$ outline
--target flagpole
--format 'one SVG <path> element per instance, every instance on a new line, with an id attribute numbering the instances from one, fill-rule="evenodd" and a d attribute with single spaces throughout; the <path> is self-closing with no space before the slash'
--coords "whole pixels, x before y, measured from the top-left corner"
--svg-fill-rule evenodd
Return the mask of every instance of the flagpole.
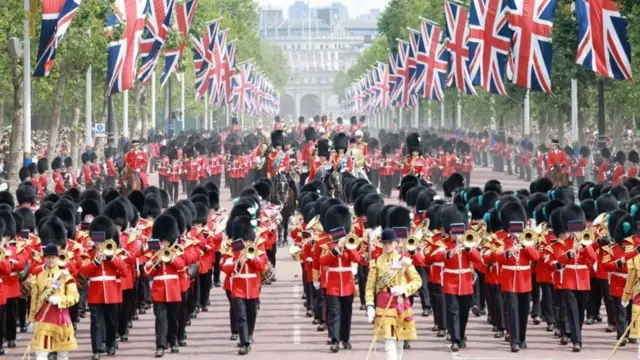
<path id="1" fill-rule="evenodd" d="M 152 74 L 151 81 L 151 128 L 156 128 L 156 77 L 155 70 Z"/>
<path id="2" fill-rule="evenodd" d="M 124 139 L 128 139 L 129 138 L 128 125 L 128 118 L 129 114 L 128 112 L 129 108 L 128 103 L 128 90 L 124 90 L 126 91 L 123 91 L 123 120 L 122 131 L 122 135 Z"/>
<path id="3" fill-rule="evenodd" d="M 93 67 L 89 66 L 86 73 L 85 113 L 85 146 L 93 146 L 92 131 L 92 68 Z"/>
<path id="4" fill-rule="evenodd" d="M 524 134 L 527 138 L 530 134 L 530 90 L 528 89 L 527 88 L 524 100 Z"/>
<path id="5" fill-rule="evenodd" d="M 440 126 L 443 130 L 445 127 L 445 110 L 444 99 L 440 104 L 441 120 Z"/>
<path id="6" fill-rule="evenodd" d="M 205 91 L 204 101 L 205 101 L 204 121 L 204 122 L 202 125 L 202 130 L 207 130 L 208 126 L 208 114 L 209 96 L 208 91 Z"/>
<path id="7" fill-rule="evenodd" d="M 432 100 L 429 100 L 428 107 L 428 126 L 429 128 L 432 127 L 432 108 L 431 110 L 432 104 Z"/>
<path id="8" fill-rule="evenodd" d="M 25 167 L 31 163 L 31 68 L 30 31 L 30 0 L 24 0 L 24 8 L 29 16 L 26 16 L 24 22 L 23 61 L 24 66 L 23 73 L 23 96 L 24 100 L 23 107 L 23 158 Z"/>
<path id="9" fill-rule="evenodd" d="M 419 127 L 419 118 L 420 106 L 420 102 L 418 98 L 416 106 L 414 109 L 414 122 L 415 126 L 414 126 L 417 130 Z"/>
<path id="10" fill-rule="evenodd" d="M 573 143 L 578 143 L 579 139 L 578 120 L 578 106 L 577 79 L 574 74 L 571 80 L 571 118 L 572 140 Z M 575 17 L 575 3 L 571 3 L 571 7 L 572 17 Z"/>
<path id="11" fill-rule="evenodd" d="M 180 118 L 182 123 L 181 124 L 181 130 L 183 130 L 184 132 L 185 122 L 185 72 L 181 73 L 181 114 Z"/>
<path id="12" fill-rule="evenodd" d="M 490 99 L 491 105 L 491 109 L 492 113 L 490 121 L 490 126 L 491 130 L 495 131 L 496 129 L 496 122 L 495 103 L 495 95 L 492 95 Z"/>
<path id="13" fill-rule="evenodd" d="M 454 130 L 457 126 L 457 128 L 462 128 L 462 113 L 461 96 L 461 92 L 458 88 L 457 99 L 457 108 L 456 125 L 455 123 Z"/>
<path id="14" fill-rule="evenodd" d="M 229 104 L 225 104 L 226 127 L 227 126 L 228 128 L 230 124 L 230 119 Z"/>

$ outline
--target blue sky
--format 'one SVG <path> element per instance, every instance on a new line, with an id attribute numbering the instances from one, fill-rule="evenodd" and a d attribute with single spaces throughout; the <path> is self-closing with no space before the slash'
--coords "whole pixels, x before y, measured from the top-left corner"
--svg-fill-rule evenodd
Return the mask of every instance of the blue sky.
<path id="1" fill-rule="evenodd" d="M 378 9 L 383 10 L 386 6 L 389 0 L 341 0 L 343 1 L 335 0 L 309 0 L 312 7 L 316 7 L 327 6 L 334 2 L 338 1 L 341 2 L 349 8 L 349 16 L 353 18 L 360 14 L 367 13 L 372 9 Z M 261 7 L 265 7 L 270 6 L 274 8 L 283 8 L 286 17 L 288 7 L 296 1 L 294 0 L 258 0 Z"/>

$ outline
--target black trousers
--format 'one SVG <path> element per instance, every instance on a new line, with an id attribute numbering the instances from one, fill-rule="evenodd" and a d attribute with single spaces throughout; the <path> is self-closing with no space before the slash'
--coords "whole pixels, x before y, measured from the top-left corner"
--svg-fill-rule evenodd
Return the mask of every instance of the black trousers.
<path id="1" fill-rule="evenodd" d="M 327 307 L 327 312 L 329 332 L 331 335 L 331 339 L 333 343 L 344 342 L 349 342 L 350 340 L 351 321 L 352 317 L 353 301 L 354 295 L 339 297 L 341 296 L 333 296 L 327 295 L 326 299 Z"/>
<path id="2" fill-rule="evenodd" d="M 564 298 L 566 306 L 568 327 L 571 332 L 571 340 L 573 344 L 582 344 L 582 334 L 581 334 L 585 316 L 585 309 L 588 296 L 588 291 L 566 290 L 564 293 Z"/>
<path id="3" fill-rule="evenodd" d="M 240 339 L 240 343 L 244 346 L 249 346 L 255 325 L 257 313 L 257 306 L 259 299 L 251 299 L 233 298 L 233 302 L 236 308 L 237 324 Z"/>
<path id="4" fill-rule="evenodd" d="M 93 353 L 99 353 L 104 342 L 108 348 L 115 345 L 116 337 L 116 332 L 118 317 L 119 304 L 90 304 L 89 306 L 91 313 L 90 333 L 92 349 Z"/>
<path id="5" fill-rule="evenodd" d="M 523 345 L 526 341 L 526 335 L 527 321 L 529 309 L 529 297 L 530 293 L 522 293 L 504 292 L 503 294 L 507 305 L 508 327 L 508 331 L 510 335 L 511 345 Z"/>
<path id="6" fill-rule="evenodd" d="M 473 305 L 478 307 L 480 309 L 484 310 L 486 307 L 486 296 L 485 275 L 481 272 L 475 271 L 477 277 L 474 283 Z"/>
<path id="7" fill-rule="evenodd" d="M 434 318 L 434 325 L 438 325 L 438 330 L 446 330 L 446 305 L 444 297 L 442 290 L 442 285 L 435 283 L 428 283 L 429 293 L 433 310 Z"/>
<path id="8" fill-rule="evenodd" d="M 207 307 L 207 303 L 209 299 L 210 291 L 212 283 L 211 278 L 212 271 L 211 270 L 203 274 L 198 274 L 199 280 L 199 307 L 203 308 Z"/>
<path id="9" fill-rule="evenodd" d="M 488 167 L 488 155 L 486 151 L 483 151 L 482 153 L 481 151 L 482 163 L 484 167 Z"/>
<path id="10" fill-rule="evenodd" d="M 213 183 L 220 187 L 221 183 L 221 174 L 215 174 L 217 175 L 212 175 L 212 179 Z"/>
<path id="11" fill-rule="evenodd" d="M 137 298 L 138 302 L 137 305 L 139 308 L 146 304 L 151 302 L 150 291 L 150 282 L 148 277 L 144 276 L 140 276 L 138 279 L 137 294 Z M 141 275 L 144 272 L 141 270 Z"/>
<path id="12" fill-rule="evenodd" d="M 225 291 L 229 304 L 229 313 L 230 325 L 231 333 L 234 334 L 238 334 L 237 319 L 236 308 L 231 295 L 231 291 Z"/>
<path id="13" fill-rule="evenodd" d="M 392 188 L 392 184 L 393 176 L 380 176 L 380 190 L 382 194 L 383 195 L 387 197 L 391 197 Z"/>
<path id="14" fill-rule="evenodd" d="M 501 290 L 499 284 L 490 284 L 489 287 L 490 292 L 489 293 L 491 311 L 491 322 L 493 326 L 497 327 L 498 330 L 503 331 L 506 326 L 505 311 L 503 298 Z"/>
<path id="15" fill-rule="evenodd" d="M 198 185 L 198 181 L 196 181 L 188 180 L 186 183 L 186 193 L 189 198 L 191 194 L 191 193 Z"/>
<path id="16" fill-rule="evenodd" d="M 462 174 L 465 180 L 465 184 L 470 184 L 471 173 L 469 172 L 466 172 L 462 173 Z"/>
<path id="17" fill-rule="evenodd" d="M 423 311 L 424 310 L 431 309 L 431 300 L 429 295 L 428 280 L 428 269 L 424 267 L 416 266 L 416 270 L 420 277 L 422 282 L 422 286 L 418 290 L 418 294 L 420 298 Z M 361 295 L 362 294 L 363 290 L 360 290 Z"/>
<path id="18" fill-rule="evenodd" d="M 451 344 L 460 344 L 465 338 L 466 327 L 468 320 L 469 312 L 472 302 L 472 295 L 457 295 L 445 294 L 445 299 L 447 311 L 447 319 L 448 329 L 451 339 Z"/>
<path id="19" fill-rule="evenodd" d="M 618 340 L 624 333 L 626 329 L 627 325 L 627 307 L 622 305 L 622 298 L 613 296 L 613 300 L 615 317 L 615 322 L 617 337 Z"/>
<path id="20" fill-rule="evenodd" d="M 276 260 L 277 244 L 275 244 L 275 245 L 271 247 L 271 249 L 266 250 L 266 254 L 269 261 L 274 268 L 275 270 L 276 264 Z"/>
<path id="21" fill-rule="evenodd" d="M 186 175 L 182 175 L 181 174 L 180 179 L 182 186 L 182 192 L 188 194 L 187 191 L 187 184 Z"/>
<path id="22" fill-rule="evenodd" d="M 314 309 L 314 319 L 318 321 L 320 325 L 321 324 L 325 323 L 324 311 L 325 307 L 325 300 L 324 293 L 322 288 L 316 290 L 312 284 L 313 289 Z"/>
<path id="23" fill-rule="evenodd" d="M 6 326 L 6 304 L 4 305 L 0 305 L 0 341 L 4 342 L 4 338 Z M 0 343 L 0 348 L 2 348 L 2 346 Z"/>
<path id="24" fill-rule="evenodd" d="M 532 289 L 531 296 L 532 304 L 531 317 L 536 318 L 540 317 L 541 313 L 541 287 L 537 280 L 536 275 L 532 273 Z"/>
<path id="25" fill-rule="evenodd" d="M 358 276 L 358 284 L 359 298 L 361 305 L 366 305 L 365 294 L 366 296 L 366 284 L 369 270 L 368 266 L 364 266 L 360 264 L 358 266 L 357 278 Z"/>
<path id="26" fill-rule="evenodd" d="M 17 327 L 19 319 L 18 313 L 19 301 L 20 297 L 15 297 L 6 299 L 5 316 L 5 339 L 8 341 L 15 341 L 16 337 Z"/>
<path id="27" fill-rule="evenodd" d="M 188 291 L 188 310 L 189 314 L 191 314 L 195 313 L 195 311 L 198 305 L 199 299 L 200 285 L 199 276 L 195 275 L 194 281 L 192 282 L 190 287 Z"/>
<path id="28" fill-rule="evenodd" d="M 378 187 L 380 179 L 380 170 L 378 169 L 371 169 L 370 174 L 370 180 L 371 184 L 377 187 Z"/>
<path id="29" fill-rule="evenodd" d="M 178 312 L 179 312 L 178 318 L 177 339 L 180 340 L 185 340 L 186 336 L 186 325 L 189 319 L 189 290 L 181 293 L 181 300 Z"/>
<path id="30" fill-rule="evenodd" d="M 542 315 L 546 317 L 546 321 L 548 325 L 556 325 L 556 319 L 553 304 L 554 291 L 554 287 L 552 283 L 539 283 L 542 291 L 542 302 L 541 307 Z"/>
<path id="31" fill-rule="evenodd" d="M 221 252 L 217 251 L 215 254 L 214 262 L 213 267 L 213 282 L 216 283 L 220 283 L 220 279 L 221 269 L 220 265 L 221 257 Z"/>
<path id="32" fill-rule="evenodd" d="M 106 186 L 109 187 L 115 188 L 116 186 L 116 180 L 115 176 L 105 176 L 105 178 Z"/>
<path id="33" fill-rule="evenodd" d="M 306 272 L 304 269 L 304 264 L 301 264 L 303 268 L 302 274 L 303 288 L 306 299 L 305 300 L 305 306 L 306 310 L 314 310 L 313 286 L 312 282 L 306 281 Z"/>
<path id="34" fill-rule="evenodd" d="M 586 315 L 587 319 L 594 319 L 599 316 L 600 310 L 602 303 L 602 289 L 598 278 L 592 277 L 590 280 L 590 286 L 591 288 L 589 296 L 586 307 Z"/>
<path id="35" fill-rule="evenodd" d="M 27 312 L 29 311 L 30 297 L 20 297 L 18 305 L 18 313 L 19 323 L 20 327 L 25 327 L 27 324 Z"/>
<path id="36" fill-rule="evenodd" d="M 607 279 L 599 279 L 601 294 L 604 303 L 607 316 L 608 324 L 613 326 L 615 317 L 614 311 L 613 300 L 610 291 L 610 287 L 609 283 Z"/>
<path id="37" fill-rule="evenodd" d="M 133 314 L 135 306 L 135 289 L 128 289 L 122 291 L 122 297 L 123 301 L 120 307 L 118 324 L 117 329 L 119 337 L 128 333 L 128 324 L 132 319 Z"/>
<path id="38" fill-rule="evenodd" d="M 180 308 L 180 302 L 169 302 L 165 303 L 154 303 L 155 326 L 156 342 L 156 348 L 161 348 L 166 349 L 176 344 L 176 337 L 177 333 Z"/>
<path id="39" fill-rule="evenodd" d="M 179 192 L 179 183 L 177 182 L 169 182 L 168 184 L 168 188 L 167 192 L 169 193 L 170 198 L 172 202 L 176 202 L 178 200 Z"/>

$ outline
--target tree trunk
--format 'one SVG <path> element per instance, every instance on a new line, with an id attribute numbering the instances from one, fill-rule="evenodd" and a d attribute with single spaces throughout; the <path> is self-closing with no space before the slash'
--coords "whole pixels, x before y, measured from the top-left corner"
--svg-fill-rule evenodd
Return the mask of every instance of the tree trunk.
<path id="1" fill-rule="evenodd" d="M 135 131 L 138 129 L 140 122 L 140 115 L 141 117 L 140 109 L 141 95 L 145 88 L 143 84 L 139 81 L 135 83 L 134 92 L 134 105 L 133 120 L 130 125 L 130 139 L 137 139 Z"/>
<path id="2" fill-rule="evenodd" d="M 23 127 L 24 105 L 23 76 L 22 69 L 17 59 L 14 59 L 12 69 L 12 82 L 14 90 L 13 112 L 12 119 L 12 127 L 10 137 L 10 153 L 8 161 L 8 181 L 11 182 L 15 181 L 17 185 L 19 169 L 22 165 L 22 161 L 23 157 L 22 153 L 23 149 Z M 16 188 L 17 186 L 12 186 L 12 188 Z"/>
<path id="3" fill-rule="evenodd" d="M 78 154 L 79 150 L 80 136 L 78 127 L 80 115 L 80 82 L 81 80 L 79 72 L 76 76 L 76 85 L 74 88 L 73 112 L 72 116 L 71 133 L 71 139 L 70 137 L 71 144 L 70 155 L 74 162 L 74 171 L 77 167 L 77 163 L 79 158 Z"/>
<path id="4" fill-rule="evenodd" d="M 61 67 L 60 72 L 60 76 L 57 85 L 54 106 L 53 112 L 51 120 L 50 136 L 50 140 L 48 146 L 48 160 L 50 164 L 53 159 L 57 154 L 57 146 L 58 136 L 61 114 L 66 78 L 65 72 Z M 75 164 L 75 158 L 74 161 Z"/>
<path id="5" fill-rule="evenodd" d="M 145 88 L 141 95 L 141 98 L 140 107 L 142 111 L 142 119 L 141 138 L 147 137 L 146 136 L 148 131 L 149 125 L 149 112 L 147 106 L 147 89 Z"/>
<path id="6" fill-rule="evenodd" d="M 557 116 L 558 136 L 560 143 L 561 147 L 562 146 L 566 145 L 565 131 L 564 126 L 564 113 L 560 112 Z"/>

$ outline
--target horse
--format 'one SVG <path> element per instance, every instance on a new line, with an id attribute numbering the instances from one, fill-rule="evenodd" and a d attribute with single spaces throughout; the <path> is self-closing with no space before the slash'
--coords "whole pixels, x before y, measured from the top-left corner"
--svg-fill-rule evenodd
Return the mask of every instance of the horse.
<path id="1" fill-rule="evenodd" d="M 293 215 L 297 207 L 297 190 L 295 184 L 292 184 L 289 176 L 282 173 L 278 173 L 272 178 L 273 188 L 270 201 L 274 204 L 279 206 L 282 219 L 278 227 L 278 238 L 277 243 L 278 247 L 284 247 L 288 245 L 288 239 L 287 239 L 289 220 Z"/>
<path id="2" fill-rule="evenodd" d="M 342 175 L 339 171 L 331 170 L 324 176 L 323 181 L 326 187 L 328 196 L 342 200 L 344 200 L 343 192 Z"/>
<path id="3" fill-rule="evenodd" d="M 141 191 L 144 187 L 143 181 L 139 174 L 134 172 L 130 170 L 128 166 L 125 166 L 119 169 L 119 176 L 121 185 L 118 190 L 122 196 L 128 196 L 131 192 L 136 190 Z"/>
<path id="4" fill-rule="evenodd" d="M 554 187 L 569 185 L 572 184 L 570 180 L 569 175 L 564 172 L 561 167 L 557 165 L 553 165 L 550 170 L 546 175 L 552 182 Z"/>

